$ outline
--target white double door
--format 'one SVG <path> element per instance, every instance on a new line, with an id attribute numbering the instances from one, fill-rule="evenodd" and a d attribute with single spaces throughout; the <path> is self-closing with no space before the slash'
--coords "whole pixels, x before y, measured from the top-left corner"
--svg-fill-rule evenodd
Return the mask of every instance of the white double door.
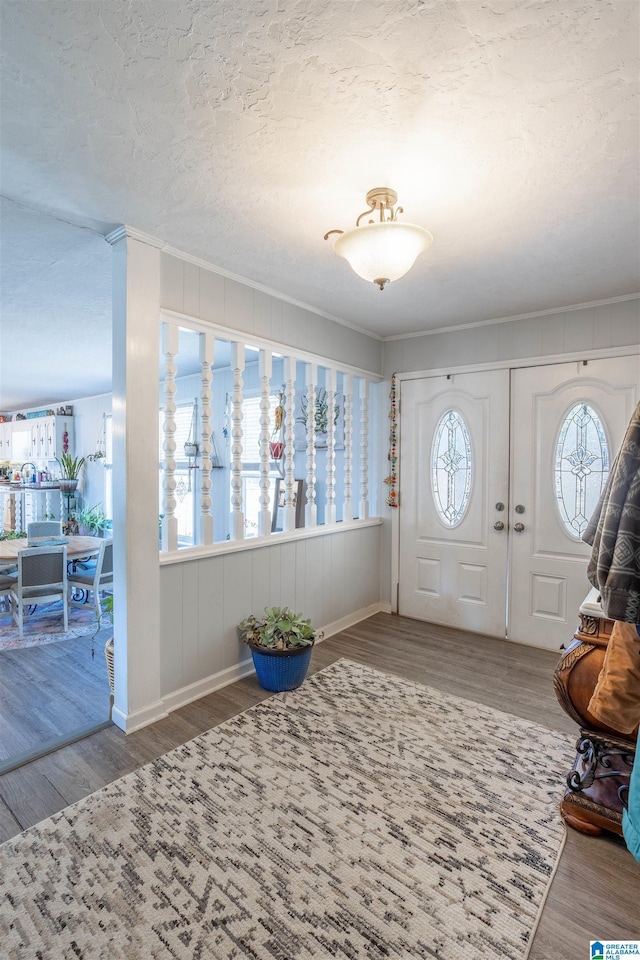
<path id="1" fill-rule="evenodd" d="M 577 621 L 577 611 L 588 590 L 586 570 L 590 549 L 579 537 L 595 505 L 604 476 L 618 450 L 639 395 L 640 359 L 636 356 L 461 374 L 404 381 L 401 385 L 400 445 L 400 538 L 398 612 L 404 615 L 556 650 L 571 637 Z"/>

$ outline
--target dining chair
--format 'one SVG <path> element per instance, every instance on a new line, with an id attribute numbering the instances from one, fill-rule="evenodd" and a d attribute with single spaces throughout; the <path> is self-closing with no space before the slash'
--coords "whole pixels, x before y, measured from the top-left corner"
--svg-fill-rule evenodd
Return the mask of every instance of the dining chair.
<path id="1" fill-rule="evenodd" d="M 36 521 L 28 523 L 27 528 L 27 535 L 29 539 L 40 537 L 46 537 L 50 536 L 55 537 L 62 535 L 62 521 L 48 520 L 46 521 Z"/>
<path id="2" fill-rule="evenodd" d="M 67 561 L 67 547 L 59 546 L 28 548 L 20 550 L 18 557 L 18 579 L 10 589 L 13 618 L 19 627 L 20 638 L 23 638 L 24 618 L 24 606 L 61 600 L 63 605 L 64 631 L 68 631 Z"/>
<path id="3" fill-rule="evenodd" d="M 2 612 L 10 612 L 10 608 L 5 607 L 6 600 L 10 598 L 11 591 L 12 587 L 16 585 L 17 581 L 17 576 L 12 576 L 6 575 L 4 572 L 0 574 L 0 602 L 2 605 Z"/>
<path id="4" fill-rule="evenodd" d="M 73 593 L 92 591 L 94 604 L 97 618 L 100 619 L 102 613 L 100 601 L 101 592 L 105 589 L 113 586 L 113 539 L 107 539 L 102 542 L 99 552 L 94 563 L 84 563 L 68 574 L 69 602 L 75 606 L 82 606 L 87 600 L 87 596 L 76 597 Z"/>

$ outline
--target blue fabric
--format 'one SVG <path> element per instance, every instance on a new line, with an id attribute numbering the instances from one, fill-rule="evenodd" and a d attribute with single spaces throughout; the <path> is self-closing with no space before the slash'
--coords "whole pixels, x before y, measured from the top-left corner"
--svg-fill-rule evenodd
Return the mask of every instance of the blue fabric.
<path id="1" fill-rule="evenodd" d="M 632 770 L 629 794 L 628 809 L 623 812 L 623 831 L 626 844 L 629 850 L 638 862 L 640 862 L 640 734 L 634 766 Z"/>

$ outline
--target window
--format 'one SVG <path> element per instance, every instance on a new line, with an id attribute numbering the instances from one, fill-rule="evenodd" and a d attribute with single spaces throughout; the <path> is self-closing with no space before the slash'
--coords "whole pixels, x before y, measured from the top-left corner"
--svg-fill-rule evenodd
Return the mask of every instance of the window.
<path id="1" fill-rule="evenodd" d="M 596 411 L 588 404 L 581 401 L 570 409 L 561 424 L 556 447 L 555 470 L 555 479 L 556 500 L 565 532 L 575 540 L 579 540 L 597 504 L 609 473 L 609 452 L 603 425 Z"/>
<path id="2" fill-rule="evenodd" d="M 463 417 L 454 410 L 448 410 L 443 415 L 436 428 L 432 450 L 432 492 L 439 519 L 449 527 L 457 526 L 463 519 L 469 504 L 472 478 L 472 458 L 470 438 Z"/>

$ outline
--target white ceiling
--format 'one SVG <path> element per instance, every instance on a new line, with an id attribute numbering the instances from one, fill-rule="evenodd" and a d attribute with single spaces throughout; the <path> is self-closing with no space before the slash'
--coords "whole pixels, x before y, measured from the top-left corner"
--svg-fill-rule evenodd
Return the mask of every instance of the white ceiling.
<path id="1" fill-rule="evenodd" d="M 2 4 L 2 193 L 16 202 L 101 233 L 126 222 L 196 256 L 383 336 L 433 329 L 634 293 L 639 289 L 639 5 L 625 0 L 490 0 L 483 2 L 436 0 L 191 0 L 131 3 L 11 0 Z M 54 316 L 57 341 L 73 354 L 80 326 L 104 323 L 102 241 L 85 232 L 78 248 L 65 239 L 64 226 L 28 234 L 11 214 L 2 229 L 10 248 L 14 227 L 22 233 L 18 248 L 2 272 L 10 305 L 4 333 L 41 315 Z M 396 188 L 407 219 L 431 230 L 435 242 L 407 276 L 381 292 L 358 278 L 321 237 L 330 228 L 349 228 L 363 209 L 366 190 L 383 184 Z M 83 265 L 69 278 L 52 266 L 75 250 Z M 39 287 L 44 300 L 36 307 L 28 293 Z M 95 298 L 89 284 L 92 268 L 97 276 Z"/>

